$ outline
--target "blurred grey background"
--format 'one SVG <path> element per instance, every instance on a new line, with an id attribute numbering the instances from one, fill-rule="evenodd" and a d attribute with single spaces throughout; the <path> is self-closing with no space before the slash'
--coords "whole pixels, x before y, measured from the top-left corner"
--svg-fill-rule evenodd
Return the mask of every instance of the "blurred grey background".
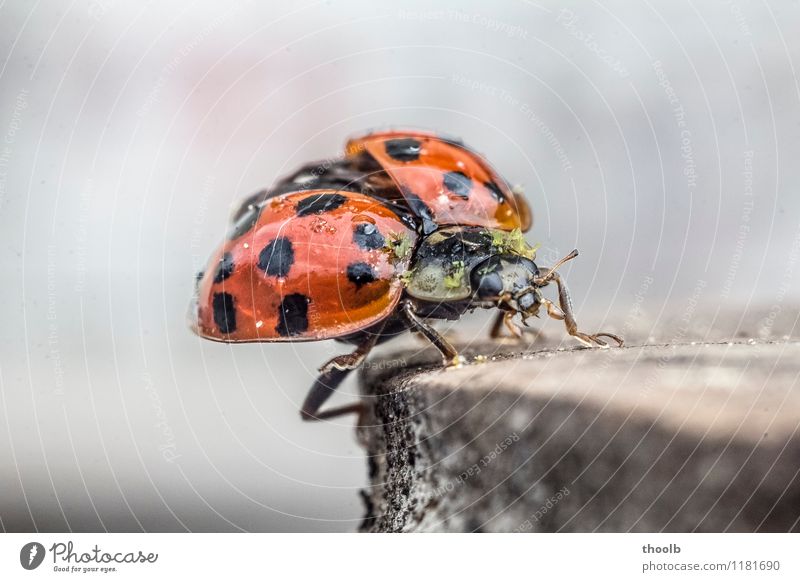
<path id="1" fill-rule="evenodd" d="M 19 0 L 0 5 L 0 247 L 2 318 L 0 362 L 0 525 L 4 530 L 354 531 L 362 512 L 358 491 L 366 481 L 366 464 L 348 420 L 302 425 L 297 411 L 318 365 L 342 349 L 334 343 L 224 346 L 191 336 L 184 319 L 195 273 L 223 236 L 230 209 L 240 199 L 308 160 L 336 157 L 349 134 L 387 125 L 424 127 L 460 137 L 488 158 L 510 182 L 524 186 L 536 216 L 529 240 L 542 243 L 543 263 L 577 246 L 582 256 L 565 269 L 581 324 L 667 341 L 686 338 L 663 331 L 666 320 L 727 319 L 735 330 L 739 315 L 756 308 L 767 311 L 755 333 L 769 335 L 776 324 L 793 331 L 797 319 L 800 187 L 800 7 L 797 2 L 421 2 L 128 2 L 109 0 L 35 3 Z M 454 328 L 461 335 L 485 333 L 488 315 L 482 313 Z M 357 389 L 351 380 L 336 401 L 345 403 Z M 545 330 L 564 333 L 554 321 Z"/>

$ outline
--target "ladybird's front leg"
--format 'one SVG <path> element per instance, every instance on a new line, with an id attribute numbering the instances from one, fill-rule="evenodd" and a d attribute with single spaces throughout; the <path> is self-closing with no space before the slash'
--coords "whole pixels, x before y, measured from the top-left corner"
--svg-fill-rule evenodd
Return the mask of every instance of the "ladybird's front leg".
<path id="1" fill-rule="evenodd" d="M 560 307 L 558 307 L 550 301 L 545 299 L 543 302 L 547 308 L 548 315 L 555 319 L 564 321 L 568 333 L 585 345 L 590 346 L 594 343 L 601 347 L 609 347 L 609 344 L 601 338 L 608 338 L 616 342 L 620 348 L 624 345 L 624 340 L 618 336 L 610 333 L 603 332 L 595 334 L 589 334 L 579 331 L 577 323 L 574 317 L 571 298 L 567 287 L 561 278 L 558 273 L 551 272 L 548 276 L 552 280 L 556 282 L 558 288 L 559 302 Z"/>
<path id="2" fill-rule="evenodd" d="M 458 352 L 454 346 L 432 327 L 423 321 L 416 313 L 413 304 L 409 301 L 405 301 L 401 307 L 401 312 L 404 318 L 411 328 L 425 336 L 440 352 L 443 357 L 445 365 L 452 366 L 457 366 L 463 364 L 465 360 Z"/>
<path id="3" fill-rule="evenodd" d="M 509 311 L 499 310 L 496 315 L 489 334 L 491 339 L 497 340 L 500 339 L 504 339 L 503 332 L 504 327 L 511 333 L 514 339 L 518 340 L 522 338 L 522 331 L 512 320 L 515 314 L 516 313 Z"/>

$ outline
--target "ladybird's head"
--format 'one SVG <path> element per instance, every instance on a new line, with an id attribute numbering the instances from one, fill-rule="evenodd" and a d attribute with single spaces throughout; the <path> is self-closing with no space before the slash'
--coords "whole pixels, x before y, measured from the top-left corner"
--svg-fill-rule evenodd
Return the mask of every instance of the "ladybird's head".
<path id="1" fill-rule="evenodd" d="M 470 275 L 470 281 L 477 303 L 492 303 L 503 309 L 518 312 L 525 318 L 536 315 L 542 302 L 541 288 L 549 284 L 559 267 L 566 262 L 578 256 L 578 251 L 574 250 L 551 267 L 541 269 L 529 258 L 514 254 L 506 254 L 494 255 L 475 266 Z"/>
<path id="2" fill-rule="evenodd" d="M 533 260 L 522 256 L 511 254 L 497 254 L 488 258 L 474 267 L 470 275 L 470 282 L 476 300 L 481 303 L 493 303 L 524 314 L 533 314 L 538 308 L 540 297 L 536 281 L 540 276 L 539 268 Z"/>

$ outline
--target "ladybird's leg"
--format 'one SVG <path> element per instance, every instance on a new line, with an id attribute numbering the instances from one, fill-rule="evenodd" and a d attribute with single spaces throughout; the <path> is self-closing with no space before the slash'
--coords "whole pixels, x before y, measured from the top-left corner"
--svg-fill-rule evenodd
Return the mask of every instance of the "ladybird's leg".
<path id="1" fill-rule="evenodd" d="M 319 368 L 320 374 L 314 383 L 305 400 L 301 409 L 301 416 L 303 420 L 321 420 L 352 413 L 364 413 L 364 405 L 360 402 L 333 408 L 320 412 L 321 408 L 351 371 L 359 367 L 363 362 L 380 337 L 381 328 L 367 337 L 352 353 L 337 356 Z"/>
<path id="2" fill-rule="evenodd" d="M 540 338 L 545 337 L 541 330 L 535 329 L 525 329 L 513 322 L 514 313 L 500 310 L 497 314 L 490 330 L 490 339 L 497 340 L 509 340 L 517 342 L 528 339 L 532 342 Z M 509 329 L 513 337 L 509 338 L 503 335 L 503 328 Z"/>
<path id="3" fill-rule="evenodd" d="M 523 331 L 518 325 L 513 322 L 513 319 L 516 313 L 511 311 L 503 312 L 502 319 L 502 323 L 505 327 L 511 334 L 513 339 L 517 341 L 523 339 Z"/>
<path id="4" fill-rule="evenodd" d="M 523 336 L 524 331 L 511 321 L 510 318 L 513 317 L 513 313 L 501 310 L 496 313 L 496 315 L 489 333 L 490 339 L 502 341 L 511 341 L 518 342 Z M 504 328 L 510 331 L 512 335 L 511 339 L 503 334 Z"/>
<path id="5" fill-rule="evenodd" d="M 507 305 L 510 298 L 510 294 L 505 294 L 500 297 L 497 306 L 500 310 L 496 317 L 490 332 L 490 339 L 506 339 L 501 337 L 502 328 L 504 327 L 511 333 L 513 341 L 518 341 L 522 339 L 523 333 L 521 329 L 512 321 L 517 312 L 502 309 L 502 306 Z"/>
<path id="6" fill-rule="evenodd" d="M 546 306 L 548 316 L 559 321 L 563 321 L 567 319 L 567 317 L 563 310 L 557 306 L 551 301 L 547 299 L 542 299 L 542 303 Z M 574 331 L 570 331 L 569 323 L 567 326 L 569 333 L 573 336 L 582 344 L 588 347 L 592 347 L 592 339 L 586 334 L 575 329 Z M 598 338 L 595 338 L 596 343 L 601 347 L 608 347 L 607 342 Z"/>
<path id="7" fill-rule="evenodd" d="M 491 339 L 502 339 L 502 331 L 506 312 L 502 311 L 498 311 L 492 324 L 489 335 Z"/>
<path id="8" fill-rule="evenodd" d="M 381 333 L 372 333 L 369 337 L 352 352 L 348 354 L 339 355 L 333 358 L 321 366 L 318 371 L 323 374 L 335 369 L 342 371 L 351 370 L 355 369 L 361 365 L 371 350 L 376 345 Z"/>
<path id="9" fill-rule="evenodd" d="M 417 331 L 423 335 L 439 350 L 443 357 L 445 365 L 457 365 L 463 362 L 463 358 L 459 355 L 457 350 L 436 330 L 419 318 L 414 309 L 413 304 L 409 301 L 405 301 L 401 308 L 401 312 L 409 325 L 413 330 Z"/>
<path id="10" fill-rule="evenodd" d="M 380 338 L 385 325 L 381 325 L 349 354 L 344 354 L 333 358 L 319 368 L 320 373 L 305 400 L 301 409 L 301 417 L 305 420 L 321 420 L 352 413 L 362 414 L 365 406 L 359 402 L 334 408 L 320 412 L 322 406 L 335 391 L 351 371 L 359 367 Z"/>
<path id="11" fill-rule="evenodd" d="M 566 316 L 564 312 L 556 305 L 551 301 L 547 299 L 543 299 L 542 302 L 546 307 L 548 316 L 554 319 L 562 321 L 565 320 Z"/>
<path id="12" fill-rule="evenodd" d="M 568 333 L 580 341 L 585 345 L 590 346 L 594 343 L 602 347 L 608 347 L 608 343 L 600 338 L 605 337 L 613 340 L 621 347 L 624 343 L 622 338 L 610 333 L 587 334 L 578 330 L 577 322 L 574 317 L 571 297 L 567 287 L 558 273 L 550 273 L 549 278 L 557 283 L 558 290 L 560 310 L 554 311 L 555 305 L 548 305 L 548 314 L 555 319 L 564 320 Z M 552 302 L 545 300 L 546 304 Z"/>
<path id="13" fill-rule="evenodd" d="M 319 375 L 315 381 L 302 406 L 300 413 L 303 420 L 308 421 L 322 420 L 351 413 L 357 413 L 361 415 L 364 411 L 364 404 L 360 402 L 328 409 L 320 412 L 320 409 L 352 370 L 341 370 L 334 368 Z"/>

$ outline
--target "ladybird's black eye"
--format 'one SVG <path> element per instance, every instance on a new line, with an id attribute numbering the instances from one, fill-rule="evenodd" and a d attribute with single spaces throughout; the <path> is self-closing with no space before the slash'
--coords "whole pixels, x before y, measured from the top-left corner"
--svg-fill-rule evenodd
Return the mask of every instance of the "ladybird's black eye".
<path id="1" fill-rule="evenodd" d="M 497 271 L 479 266 L 472 271 L 471 276 L 471 282 L 472 288 L 476 294 L 480 299 L 489 299 L 498 297 L 502 294 L 504 289 L 503 285 L 503 281 L 500 275 Z"/>

